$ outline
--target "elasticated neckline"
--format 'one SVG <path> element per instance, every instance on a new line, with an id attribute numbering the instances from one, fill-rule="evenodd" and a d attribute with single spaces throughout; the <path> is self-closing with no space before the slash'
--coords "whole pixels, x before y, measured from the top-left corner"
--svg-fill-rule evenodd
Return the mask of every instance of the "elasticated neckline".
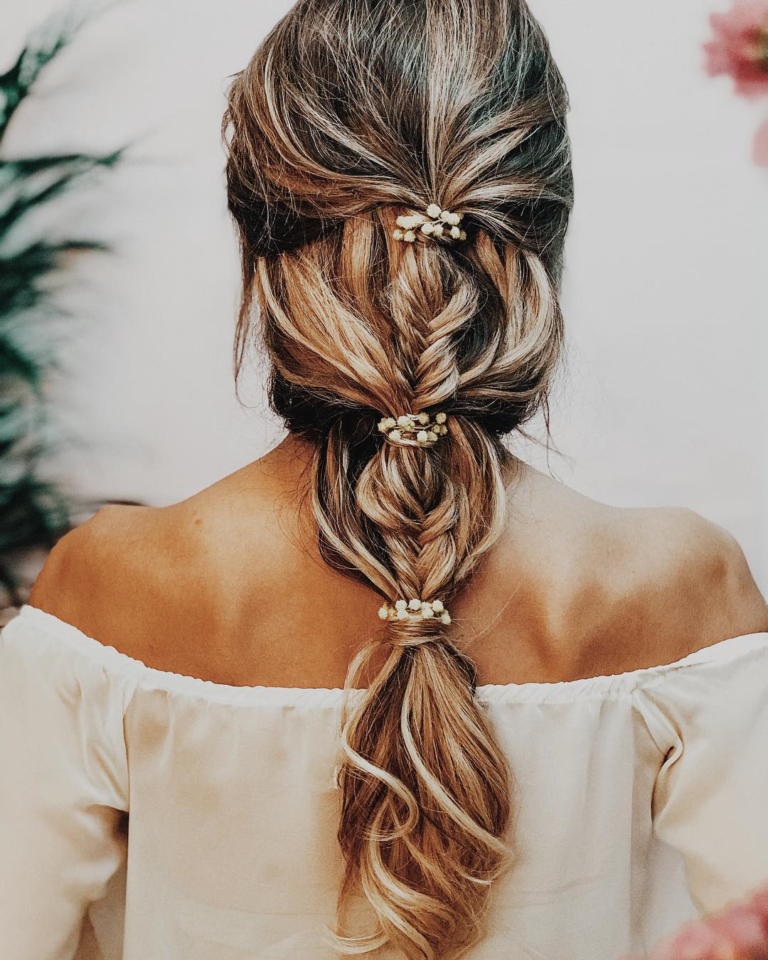
<path id="1" fill-rule="evenodd" d="M 87 635 L 74 626 L 39 608 L 26 603 L 4 629 L 11 632 L 30 626 L 64 644 L 112 672 L 130 675 L 139 685 L 172 693 L 214 700 L 219 702 L 330 705 L 342 702 L 342 688 L 310 688 L 267 686 L 229 685 L 155 668 Z M 626 696 L 636 689 L 662 676 L 696 664 L 727 662 L 753 650 L 768 650 L 768 633 L 762 632 L 728 638 L 697 650 L 677 661 L 621 673 L 554 682 L 537 682 L 479 685 L 476 698 L 485 703 L 508 701 L 560 702 L 581 699 L 612 699 Z"/>

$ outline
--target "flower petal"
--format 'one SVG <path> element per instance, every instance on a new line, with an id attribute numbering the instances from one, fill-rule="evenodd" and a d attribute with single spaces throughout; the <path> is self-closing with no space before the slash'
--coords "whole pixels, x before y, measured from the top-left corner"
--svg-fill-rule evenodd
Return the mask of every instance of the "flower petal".
<path id="1" fill-rule="evenodd" d="M 768 167 L 768 120 L 766 120 L 758 130 L 755 136 L 753 151 L 754 162 L 758 165 Z M 768 892 L 765 896 L 768 897 Z"/>

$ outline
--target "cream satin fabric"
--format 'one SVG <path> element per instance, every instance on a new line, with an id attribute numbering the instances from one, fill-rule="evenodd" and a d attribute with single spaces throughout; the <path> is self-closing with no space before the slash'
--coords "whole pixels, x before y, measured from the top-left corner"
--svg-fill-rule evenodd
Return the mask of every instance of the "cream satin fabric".
<path id="1" fill-rule="evenodd" d="M 333 785 L 341 691 L 226 686 L 147 668 L 41 610 L 26 605 L 0 634 L 0 957 L 4 960 L 324 960 L 336 956 L 323 943 L 323 925 L 333 917 L 341 864 L 335 838 L 338 795 Z M 516 866 L 494 889 L 485 939 L 468 960 L 617 960 L 624 951 L 642 952 L 698 911 L 713 911 L 768 879 L 768 633 L 725 640 L 672 664 L 618 675 L 559 683 L 485 686 L 478 691 L 512 763 L 517 783 Z M 355 920 L 363 930 L 369 918 L 362 900 Z"/>

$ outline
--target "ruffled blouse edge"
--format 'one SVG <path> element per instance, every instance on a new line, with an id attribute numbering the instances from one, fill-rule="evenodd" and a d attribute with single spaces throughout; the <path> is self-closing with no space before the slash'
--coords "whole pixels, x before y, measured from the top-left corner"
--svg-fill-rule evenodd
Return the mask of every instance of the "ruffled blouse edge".
<path id="1" fill-rule="evenodd" d="M 39 608 L 25 603 L 3 629 L 0 635 L 13 638 L 17 632 L 21 641 L 26 627 L 55 639 L 111 672 L 128 675 L 140 686 L 164 690 L 170 693 L 234 703 L 328 706 L 341 705 L 344 693 L 343 688 L 319 688 L 231 685 L 155 668 L 87 635 L 74 626 Z M 538 682 L 479 685 L 476 697 L 482 702 L 562 702 L 580 699 L 611 699 L 629 696 L 636 689 L 663 675 L 697 664 L 726 662 L 754 651 L 768 651 L 768 633 L 762 632 L 729 638 L 699 649 L 676 661 L 617 674 L 552 682 Z"/>

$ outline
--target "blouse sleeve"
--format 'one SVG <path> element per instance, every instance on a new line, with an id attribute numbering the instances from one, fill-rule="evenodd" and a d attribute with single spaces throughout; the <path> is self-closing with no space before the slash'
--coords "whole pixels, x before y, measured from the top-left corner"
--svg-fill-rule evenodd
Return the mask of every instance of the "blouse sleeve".
<path id="1" fill-rule="evenodd" d="M 129 695 L 124 678 L 105 672 L 104 668 L 47 633 L 37 622 L 18 614 L 0 633 L 0 956 L 6 960 L 70 960 L 76 953 L 88 905 L 104 896 L 108 882 L 124 860 L 126 845 L 119 821 L 128 808 L 127 762 L 123 730 L 124 706 Z"/>
<path id="2" fill-rule="evenodd" d="M 768 634 L 758 634 L 726 641 L 691 657 L 685 667 L 665 673 L 642 690 L 649 728 L 664 757 L 655 785 L 652 811 L 655 834 L 683 855 L 690 896 L 701 915 L 719 910 L 732 902 L 746 898 L 756 887 L 768 884 Z"/>

